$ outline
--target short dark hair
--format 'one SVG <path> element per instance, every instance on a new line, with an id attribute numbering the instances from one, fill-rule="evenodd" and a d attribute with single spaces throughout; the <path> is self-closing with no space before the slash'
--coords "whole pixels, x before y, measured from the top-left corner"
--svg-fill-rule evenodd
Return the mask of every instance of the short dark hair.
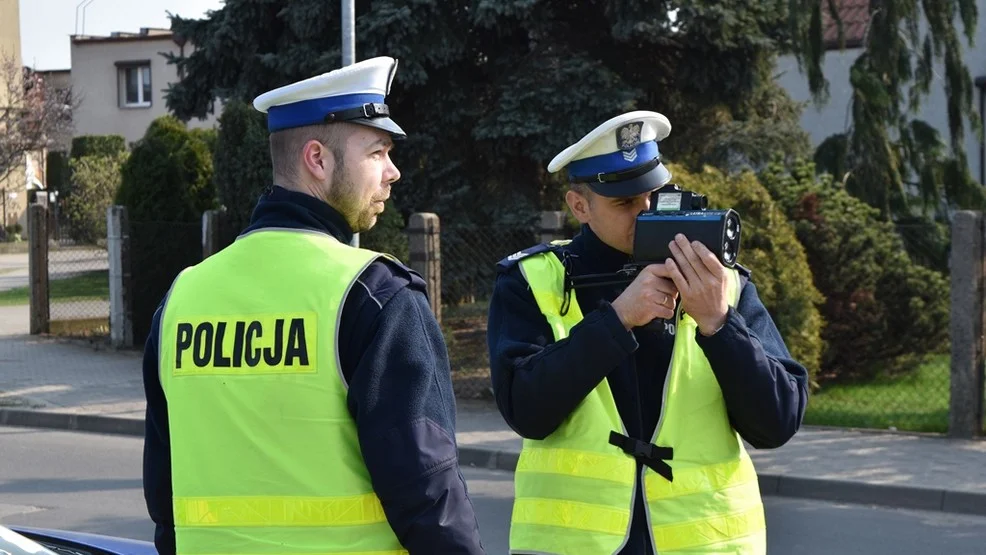
<path id="1" fill-rule="evenodd" d="M 272 133 L 269 139 L 273 173 L 275 179 L 285 179 L 293 181 L 299 178 L 297 166 L 297 156 L 302 147 L 310 140 L 317 140 L 332 152 L 336 161 L 336 165 L 340 165 L 343 155 L 345 138 L 347 134 L 343 132 L 343 126 L 336 124 L 320 124 L 286 129 Z"/>
<path id="2" fill-rule="evenodd" d="M 594 193 L 590 187 L 587 183 L 579 183 L 569 182 L 569 189 L 583 196 L 590 203 L 592 202 Z"/>

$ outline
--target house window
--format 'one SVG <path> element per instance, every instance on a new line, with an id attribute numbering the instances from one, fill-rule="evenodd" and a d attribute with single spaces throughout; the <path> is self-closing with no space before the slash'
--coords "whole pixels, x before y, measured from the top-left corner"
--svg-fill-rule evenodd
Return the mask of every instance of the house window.
<path id="1" fill-rule="evenodd" d="M 135 63 L 119 64 L 120 102 L 121 107 L 148 107 L 152 106 L 151 97 L 151 74 L 149 61 L 148 63 Z"/>

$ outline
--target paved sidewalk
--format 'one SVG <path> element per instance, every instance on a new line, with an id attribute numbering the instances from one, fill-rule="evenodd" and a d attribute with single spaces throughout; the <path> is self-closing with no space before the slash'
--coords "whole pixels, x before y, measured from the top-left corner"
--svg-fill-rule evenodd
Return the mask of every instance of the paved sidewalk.
<path id="1" fill-rule="evenodd" d="M 771 451 L 751 451 L 765 495 L 781 495 L 917 509 L 986 515 L 986 441 L 953 440 L 930 435 L 805 428 L 787 446 Z M 139 351 L 119 352 L 89 345 L 21 335 L 0 337 L 0 424 L 142 436 L 144 404 Z M 522 440 L 507 427 L 492 405 L 480 402 L 459 402 L 457 437 L 463 464 L 514 471 Z"/>

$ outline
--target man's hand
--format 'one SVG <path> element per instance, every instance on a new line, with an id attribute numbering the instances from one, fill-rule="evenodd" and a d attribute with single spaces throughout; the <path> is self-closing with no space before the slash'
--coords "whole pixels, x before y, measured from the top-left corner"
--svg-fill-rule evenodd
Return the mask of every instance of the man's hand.
<path id="1" fill-rule="evenodd" d="M 644 267 L 631 284 L 611 304 L 625 327 L 629 330 L 635 327 L 643 326 L 658 318 L 665 319 L 672 318 L 674 314 L 675 302 L 679 293 L 672 281 L 668 279 L 669 273 L 665 264 L 654 264 Z"/>
<path id="2" fill-rule="evenodd" d="M 682 297 L 682 308 L 698 323 L 700 334 L 711 335 L 724 324 L 728 309 L 726 271 L 715 255 L 699 242 L 690 243 L 684 235 L 678 234 L 669 245 L 674 259 L 669 259 L 665 262 L 669 275 Z"/>

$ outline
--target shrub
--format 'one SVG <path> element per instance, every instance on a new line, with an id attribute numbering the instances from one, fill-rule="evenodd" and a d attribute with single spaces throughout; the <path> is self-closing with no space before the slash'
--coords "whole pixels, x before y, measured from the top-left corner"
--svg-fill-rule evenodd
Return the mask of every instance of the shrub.
<path id="1" fill-rule="evenodd" d="M 121 185 L 115 202 L 127 207 L 130 219 L 134 221 L 194 221 L 200 218 L 203 212 L 215 206 L 215 189 L 212 183 L 213 169 L 207 146 L 187 130 L 184 124 L 172 116 L 163 116 L 153 121 L 142 139 L 136 143 L 130 156 L 123 168 Z"/>
<path id="2" fill-rule="evenodd" d="M 707 195 L 710 208 L 733 208 L 741 216 L 742 232 L 738 262 L 752 271 L 751 280 L 757 287 L 758 294 L 774 321 L 793 357 L 807 368 L 813 381 L 818 368 L 824 346 L 821 337 L 823 322 L 818 306 L 824 300 L 813 284 L 811 271 L 803 248 L 780 208 L 773 201 L 768 192 L 750 171 L 728 177 L 719 171 L 708 167 L 700 173 L 690 173 L 672 163 L 669 167 L 680 187 Z"/>
<path id="3" fill-rule="evenodd" d="M 946 351 L 948 346 L 949 284 L 941 273 L 913 263 L 892 223 L 880 220 L 878 211 L 852 196 L 827 175 L 816 177 L 813 164 L 801 162 L 789 171 L 776 164 L 769 165 L 760 178 L 791 220 L 808 256 L 817 287 L 827 299 L 821 311 L 827 323 L 823 336 L 828 347 L 822 357 L 823 380 L 869 379 L 881 373 L 895 373 L 909 368 L 915 357 Z"/>
<path id="4" fill-rule="evenodd" d="M 195 128 L 189 130 L 189 135 L 205 144 L 210 156 L 214 156 L 214 155 L 218 140 L 218 131 L 214 128 Z"/>
<path id="5" fill-rule="evenodd" d="M 272 166 L 270 158 L 268 132 L 264 115 L 242 101 L 232 101 L 226 104 L 220 119 L 215 154 L 215 181 L 219 203 L 226 208 L 226 218 L 243 223 L 248 222 L 259 196 L 265 188 L 272 183 Z"/>
<path id="6" fill-rule="evenodd" d="M 202 253 L 201 213 L 215 207 L 215 188 L 212 181 L 212 160 L 206 144 L 187 129 L 183 123 L 171 116 L 164 116 L 153 121 L 142 138 L 134 146 L 131 155 L 123 167 L 122 180 L 116 202 L 127 207 L 131 228 L 131 271 L 133 286 L 134 341 L 142 342 L 145 338 L 155 309 L 181 270 L 200 261 Z"/>
<path id="7" fill-rule="evenodd" d="M 61 203 L 61 214 L 69 228 L 68 232 L 73 239 L 80 242 L 92 244 L 106 237 L 106 214 L 121 183 L 121 169 L 127 157 L 126 152 L 119 152 L 111 156 L 93 155 L 74 158 L 69 161 L 71 176 L 70 193 L 64 196 Z"/>
<path id="8" fill-rule="evenodd" d="M 126 142 L 124 137 L 119 135 L 84 135 L 73 138 L 71 149 L 71 158 L 79 158 L 89 156 L 111 156 L 119 153 L 126 152 L 127 148 Z"/>

